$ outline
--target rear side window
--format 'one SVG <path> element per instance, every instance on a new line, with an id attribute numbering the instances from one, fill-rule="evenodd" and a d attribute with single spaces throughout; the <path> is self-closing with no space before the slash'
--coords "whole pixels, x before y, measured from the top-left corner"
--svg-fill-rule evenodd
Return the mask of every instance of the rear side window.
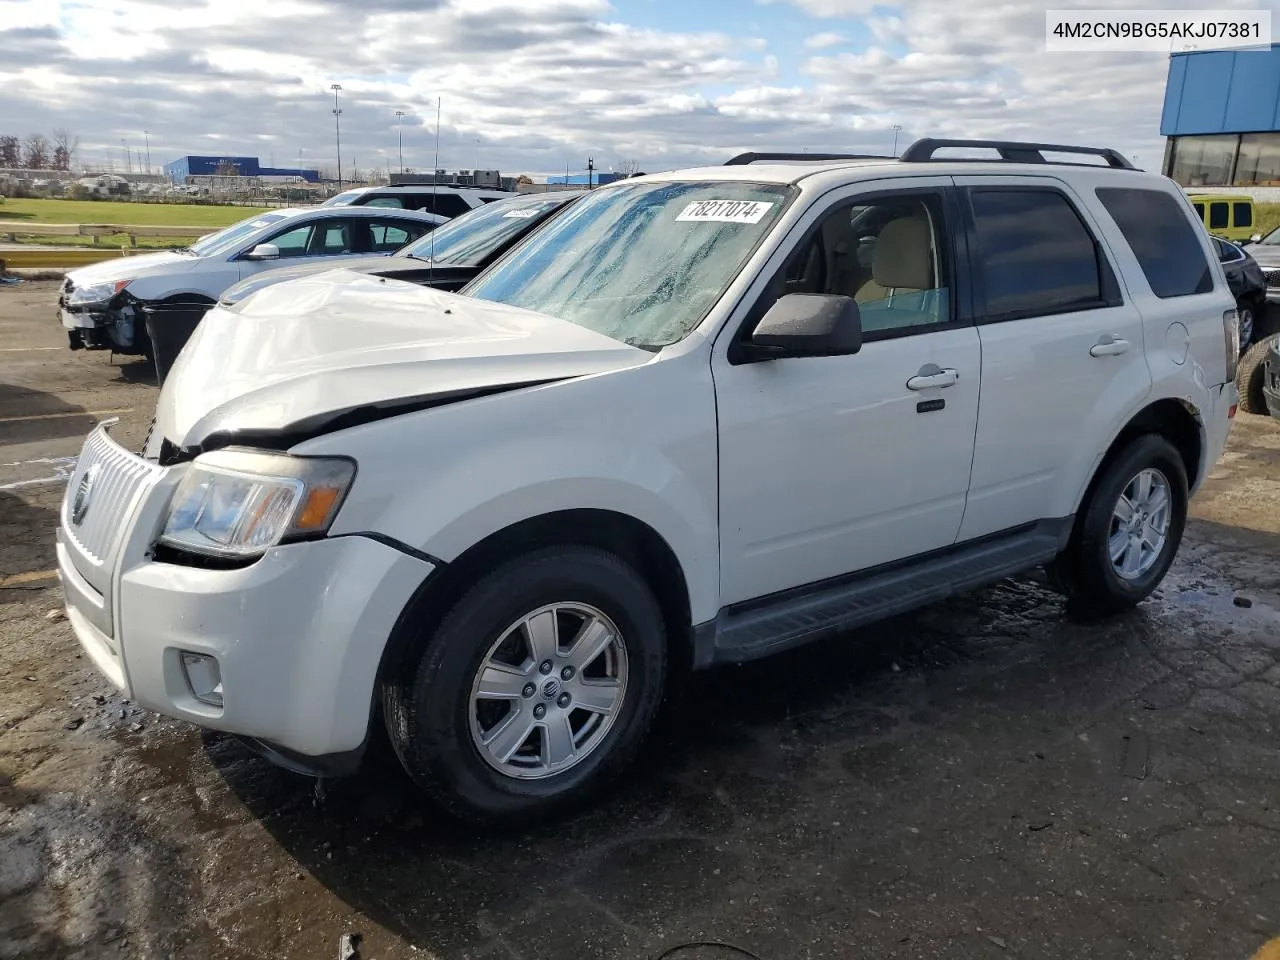
<path id="1" fill-rule="evenodd" d="M 1118 188 L 1097 188 L 1096 194 L 1121 231 L 1136 257 L 1153 292 L 1159 298 L 1169 298 L 1210 292 L 1213 288 L 1212 273 L 1195 228 L 1185 215 L 1185 208 L 1171 195 L 1159 190 Z"/>
<path id="2" fill-rule="evenodd" d="M 1252 212 L 1252 205 L 1248 203 L 1239 203 L 1234 205 L 1234 227 L 1250 227 L 1253 225 Z"/>
<path id="3" fill-rule="evenodd" d="M 1229 204 L 1225 202 L 1214 202 L 1209 205 L 1209 225 L 1210 229 L 1222 229 L 1229 227 Z"/>
<path id="4" fill-rule="evenodd" d="M 1015 188 L 980 188 L 970 193 L 979 248 L 978 271 L 984 291 L 988 322 L 1077 311 L 1109 305 L 1113 300 L 1110 272 L 1093 237 L 1065 196 L 1055 190 Z"/>

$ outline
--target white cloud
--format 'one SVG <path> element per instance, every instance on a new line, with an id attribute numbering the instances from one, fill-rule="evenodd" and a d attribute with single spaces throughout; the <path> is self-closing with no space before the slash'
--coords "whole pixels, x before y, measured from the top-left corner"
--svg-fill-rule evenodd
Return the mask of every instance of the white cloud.
<path id="1" fill-rule="evenodd" d="M 848 42 L 846 37 L 840 33 L 831 31 L 814 34 L 808 37 L 805 41 L 805 47 L 809 49 L 822 49 L 845 44 Z"/>
<path id="2" fill-rule="evenodd" d="M 1044 49 L 1044 9 L 1099 6 L 1099 0 L 957 4 L 952 0 L 759 0 L 749 37 L 722 31 L 641 28 L 628 22 L 629 0 L 275 0 L 267 5 L 238 0 L 22 0 L 6 3 L 0 29 L 0 133 L 66 125 L 82 137 L 86 158 L 98 161 L 148 130 L 156 163 L 187 153 L 241 151 L 287 163 L 334 165 L 330 82 L 342 82 L 344 166 L 377 163 L 395 149 L 397 110 L 403 110 L 406 161 L 422 168 L 432 163 L 436 97 L 443 98 L 441 162 L 449 166 L 495 165 L 510 173 L 563 171 L 564 167 L 636 158 L 644 170 L 721 158 L 742 149 L 888 150 L 894 124 L 902 124 L 901 144 L 922 135 L 1011 137 L 1103 143 L 1159 160 L 1158 124 L 1168 60 L 1162 55 L 1047 54 Z M 796 49 L 769 38 L 778 17 L 807 19 L 808 38 Z M 1164 0 L 1163 6 L 1198 8 L 1204 0 Z M 1219 0 L 1219 6 L 1252 7 L 1248 0 Z"/>

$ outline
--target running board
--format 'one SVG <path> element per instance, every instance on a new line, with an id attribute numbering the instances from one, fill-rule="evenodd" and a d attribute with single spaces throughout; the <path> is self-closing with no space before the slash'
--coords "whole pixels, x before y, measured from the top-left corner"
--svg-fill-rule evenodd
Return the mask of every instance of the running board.
<path id="1" fill-rule="evenodd" d="M 1066 546 L 1074 517 L 1040 522 L 955 547 L 792 590 L 723 609 L 715 620 L 698 629 L 699 663 L 738 662 L 756 659 L 830 635 L 891 617 L 997 581 L 1053 560 Z"/>

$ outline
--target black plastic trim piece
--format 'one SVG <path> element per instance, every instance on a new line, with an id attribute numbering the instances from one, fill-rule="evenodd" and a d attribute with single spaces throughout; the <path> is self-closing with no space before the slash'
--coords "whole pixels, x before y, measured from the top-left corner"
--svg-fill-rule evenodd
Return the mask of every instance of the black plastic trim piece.
<path id="1" fill-rule="evenodd" d="M 437 568 L 441 568 L 447 565 L 446 561 L 412 547 L 388 535 L 370 531 L 360 531 L 347 533 L 330 535 L 327 539 L 338 539 L 346 537 L 362 537 L 382 544 L 414 558 L 430 564 Z"/>
<path id="2" fill-rule="evenodd" d="M 1074 516 L 1032 523 L 917 556 L 790 589 L 722 608 L 714 621 L 694 627 L 695 666 L 753 660 L 827 636 L 879 621 L 990 583 L 1051 561 L 1066 547 L 1074 522 Z"/>
<path id="3" fill-rule="evenodd" d="M 345 776 L 355 773 L 359 768 L 367 747 L 367 733 L 365 742 L 354 750 L 314 756 L 302 754 L 279 745 L 254 737 L 238 734 L 234 737 L 256 754 L 287 770 L 305 776 L 320 778 Z"/>
<path id="4" fill-rule="evenodd" d="M 911 144 L 902 154 L 901 160 L 905 162 L 937 162 L 934 153 L 941 148 L 984 148 L 997 150 L 1001 161 L 1019 163 L 1048 163 L 1042 152 L 1064 153 L 1102 157 L 1112 169 L 1136 170 L 1132 163 L 1117 151 L 1111 148 L 1104 148 L 1012 141 L 923 138 Z M 955 158 L 942 158 L 943 161 L 960 162 Z"/>

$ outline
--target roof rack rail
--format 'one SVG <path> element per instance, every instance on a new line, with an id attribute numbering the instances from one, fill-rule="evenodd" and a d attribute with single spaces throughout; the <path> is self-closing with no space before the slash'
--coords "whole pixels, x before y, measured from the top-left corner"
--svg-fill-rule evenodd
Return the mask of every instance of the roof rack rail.
<path id="1" fill-rule="evenodd" d="M 766 152 L 762 153 L 748 152 L 736 156 L 725 162 L 725 166 L 736 165 L 748 165 L 752 163 L 763 161 L 823 161 L 861 159 L 893 160 L 898 158 L 886 155 L 807 153 L 790 153 L 784 152 L 774 153 Z"/>
<path id="2" fill-rule="evenodd" d="M 924 138 L 913 142 L 900 157 L 905 162 L 927 162 L 933 160 L 935 151 L 947 147 L 974 148 L 987 148 L 996 150 L 1002 160 L 1019 163 L 1047 163 L 1042 152 L 1049 152 L 1101 156 L 1111 168 L 1136 170 L 1130 161 L 1114 149 L 1011 141 L 946 139 Z"/>

